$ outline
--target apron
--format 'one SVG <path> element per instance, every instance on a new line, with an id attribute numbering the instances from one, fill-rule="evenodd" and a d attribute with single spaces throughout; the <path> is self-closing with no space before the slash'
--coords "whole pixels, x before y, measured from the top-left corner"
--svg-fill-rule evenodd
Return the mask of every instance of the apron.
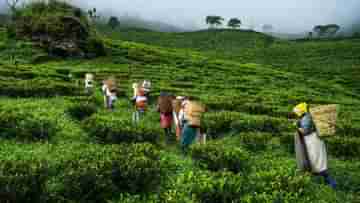
<path id="1" fill-rule="evenodd" d="M 304 139 L 307 149 L 310 163 L 312 171 L 311 172 L 315 173 L 319 173 L 327 170 L 328 169 L 327 162 L 327 155 L 326 146 L 323 140 L 321 140 L 316 132 L 313 133 L 304 137 Z M 298 134 L 296 134 L 295 137 L 295 149 L 296 155 L 297 165 L 300 170 L 304 170 L 305 168 L 306 159 L 305 158 L 303 146 L 301 144 L 300 139 Z"/>

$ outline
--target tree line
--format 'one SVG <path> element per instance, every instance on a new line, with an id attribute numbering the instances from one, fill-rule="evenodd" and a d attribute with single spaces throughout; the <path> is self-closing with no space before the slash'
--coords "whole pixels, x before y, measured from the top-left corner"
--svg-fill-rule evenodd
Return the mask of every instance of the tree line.
<path id="1" fill-rule="evenodd" d="M 327 25 L 318 25 L 314 26 L 313 31 L 313 32 L 317 34 L 318 37 L 334 37 L 338 31 L 339 31 L 341 27 L 339 25 L 335 24 L 329 24 Z M 311 38 L 313 37 L 313 33 L 311 32 L 309 32 L 309 38 Z"/>

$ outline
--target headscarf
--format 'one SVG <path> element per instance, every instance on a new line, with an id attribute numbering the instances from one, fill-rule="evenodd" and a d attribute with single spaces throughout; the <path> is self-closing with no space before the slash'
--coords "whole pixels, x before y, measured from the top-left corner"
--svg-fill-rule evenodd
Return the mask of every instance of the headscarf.
<path id="1" fill-rule="evenodd" d="M 303 116 L 304 114 L 308 112 L 308 107 L 307 103 L 303 102 L 305 103 L 301 103 L 295 106 L 293 110 L 294 113 L 299 117 Z"/>

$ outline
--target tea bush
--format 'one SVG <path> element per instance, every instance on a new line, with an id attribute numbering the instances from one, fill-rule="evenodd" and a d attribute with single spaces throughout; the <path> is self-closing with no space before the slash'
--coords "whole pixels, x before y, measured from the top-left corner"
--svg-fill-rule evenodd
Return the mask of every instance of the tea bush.
<path id="1" fill-rule="evenodd" d="M 51 80 L 43 79 L 34 79 L 32 80 L 23 80 L 1 81 L 0 84 L 1 86 L 0 91 L 0 95 L 14 97 L 45 97 L 60 96 L 64 96 L 79 95 L 80 91 L 78 87 L 74 84 Z"/>
<path id="2" fill-rule="evenodd" d="M 11 144 L 11 146 L 5 146 L 7 152 L 2 152 L 2 159 L 0 163 L 0 195 L 4 195 L 9 200 L 14 199 L 14 202 L 105 202 L 120 193 L 134 193 L 145 194 L 158 191 L 161 181 L 161 177 L 166 169 L 162 168 L 159 156 L 159 151 L 153 146 L 149 144 L 119 145 L 109 145 L 105 146 L 89 144 L 62 144 L 55 147 L 51 145 L 47 146 L 36 145 L 31 147 L 26 146 L 23 152 Z"/>
<path id="3" fill-rule="evenodd" d="M 96 104 L 88 102 L 82 102 L 74 104 L 67 109 L 67 111 L 71 117 L 72 117 L 78 120 L 82 120 L 92 115 L 97 112 L 97 108 Z"/>
<path id="4" fill-rule="evenodd" d="M 263 150 L 265 150 L 270 142 L 273 136 L 269 133 L 241 133 L 243 134 L 235 135 L 246 148 L 252 151 Z"/>
<path id="5" fill-rule="evenodd" d="M 0 196 L 1 202 L 12 202 L 19 203 L 23 202 L 36 203 L 46 202 L 47 195 L 47 191 L 45 186 L 48 175 L 48 168 L 47 164 L 42 161 L 36 161 L 30 160 L 26 161 L 20 160 L 7 160 L 0 162 Z"/>
<path id="6" fill-rule="evenodd" d="M 282 147 L 286 149 L 286 151 L 292 154 L 295 152 L 295 131 L 294 133 L 290 133 L 284 134 L 281 136 L 280 137 L 280 143 L 282 146 Z"/>
<path id="7" fill-rule="evenodd" d="M 249 176 L 241 176 L 226 172 L 208 172 L 200 171 L 194 174 L 191 173 L 186 175 L 185 179 L 187 184 L 190 184 L 191 195 L 198 201 L 195 202 L 219 202 L 230 203 L 237 202 L 241 203 L 274 202 L 297 202 L 302 203 L 309 202 L 337 202 L 337 197 L 329 187 L 323 185 L 319 185 L 313 182 L 310 176 L 295 174 L 287 170 L 282 169 L 282 170 L 277 169 L 277 171 L 274 170 L 264 171 L 253 173 Z"/>
<path id="8" fill-rule="evenodd" d="M 249 167 L 249 155 L 247 151 L 241 148 L 232 146 L 227 146 L 220 142 L 209 142 L 205 145 L 196 145 L 191 147 L 191 157 L 202 167 L 208 169 L 212 171 L 222 171 L 222 170 L 234 172 L 235 173 L 246 172 Z"/>
<path id="9" fill-rule="evenodd" d="M 7 109 L 1 108 L 0 115 L 0 123 L 1 129 L 0 136 L 4 138 L 15 138 L 21 140 L 35 141 L 37 140 L 48 139 L 55 135 L 57 130 L 56 124 L 51 120 L 49 120 L 47 116 L 37 115 L 36 113 L 32 113 L 30 109 Z"/>
<path id="10" fill-rule="evenodd" d="M 356 137 L 332 137 L 334 138 L 329 138 L 324 141 L 327 143 L 328 153 L 337 157 L 341 157 L 349 159 L 352 159 L 356 157 L 360 154 L 360 138 Z"/>
<path id="11" fill-rule="evenodd" d="M 62 198 L 84 202 L 104 202 L 114 196 L 114 194 L 122 192 L 137 193 L 145 193 L 157 190 L 161 180 L 161 176 L 163 172 L 159 157 L 159 151 L 153 146 L 149 144 L 136 144 L 132 145 L 125 145 L 104 147 L 100 146 L 93 147 L 88 150 L 77 150 L 78 155 L 70 159 L 66 159 L 60 162 L 63 172 L 55 177 L 62 183 L 54 188 L 57 198 Z"/>
<path id="12" fill-rule="evenodd" d="M 160 135 L 162 134 L 162 131 L 151 123 L 141 122 L 135 125 L 131 120 L 131 115 L 128 115 L 128 117 L 116 117 L 112 115 L 96 114 L 89 118 L 84 121 L 84 128 L 88 131 L 89 135 L 97 139 L 102 142 L 109 143 L 116 143 L 129 142 L 127 143 L 136 142 L 144 142 L 157 143 Z"/>
<path id="13" fill-rule="evenodd" d="M 274 134 L 279 134 L 283 131 L 288 131 L 291 127 L 287 120 L 283 119 L 270 117 L 266 116 L 253 116 L 237 112 L 232 112 L 222 111 L 220 112 L 212 113 L 208 113 L 204 115 L 204 127 L 209 135 L 214 138 L 215 138 L 222 133 L 232 131 L 237 133 L 242 132 L 268 132 Z"/>
<path id="14" fill-rule="evenodd" d="M 245 180 L 242 176 L 234 175 L 228 172 L 214 173 L 203 172 L 195 177 L 197 178 L 192 181 L 194 181 L 191 188 L 191 192 L 199 202 L 206 203 L 220 202 L 225 203 L 236 202 L 240 202 L 241 198 L 246 192 L 243 186 L 247 184 Z"/>

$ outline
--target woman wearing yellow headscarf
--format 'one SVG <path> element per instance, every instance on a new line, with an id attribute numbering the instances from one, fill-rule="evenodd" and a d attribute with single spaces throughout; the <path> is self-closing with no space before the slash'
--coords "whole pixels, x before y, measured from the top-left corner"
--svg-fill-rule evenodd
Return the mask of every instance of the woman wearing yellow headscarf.
<path id="1" fill-rule="evenodd" d="M 329 184 L 332 188 L 336 188 L 336 182 L 328 175 L 327 156 L 326 146 L 324 141 L 319 138 L 318 132 L 310 114 L 308 106 L 306 103 L 300 103 L 293 109 L 293 113 L 298 117 L 297 128 L 297 133 L 295 137 L 295 148 L 297 164 L 299 169 L 304 171 L 308 171 L 313 173 L 324 177 L 327 184 Z"/>

